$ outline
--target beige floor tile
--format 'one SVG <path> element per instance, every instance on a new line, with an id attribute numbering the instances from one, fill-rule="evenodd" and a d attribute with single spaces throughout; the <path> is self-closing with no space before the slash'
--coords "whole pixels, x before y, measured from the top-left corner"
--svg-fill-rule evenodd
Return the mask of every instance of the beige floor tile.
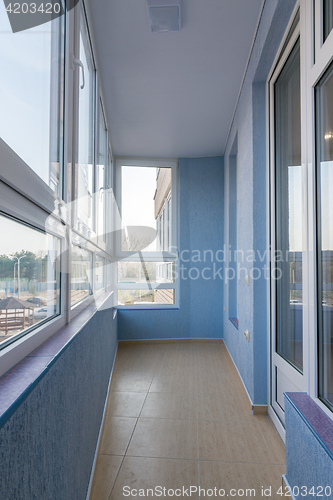
<path id="1" fill-rule="evenodd" d="M 122 461 L 123 457 L 119 456 L 105 455 L 99 455 L 97 459 L 92 488 L 90 496 L 90 500 L 108 500 L 119 469 Z"/>
<path id="2" fill-rule="evenodd" d="M 146 397 L 146 393 L 122 392 L 110 392 L 108 401 L 107 406 L 107 411 L 111 416 L 134 417 L 139 417 L 141 411 Z"/>
<path id="3" fill-rule="evenodd" d="M 265 442 L 255 422 L 235 422 L 233 423 L 221 421 L 198 421 L 199 460 L 214 460 L 238 462 L 272 463 L 272 459 L 269 453 Z"/>
<path id="4" fill-rule="evenodd" d="M 209 346 L 204 344 L 200 345 L 195 346 L 196 362 L 204 361 L 208 357 L 214 360 L 219 360 L 224 363 L 231 360 L 231 359 L 226 348 L 217 344 L 213 344 Z"/>
<path id="5" fill-rule="evenodd" d="M 120 417 L 113 417 L 107 414 L 106 416 L 103 427 L 99 452 L 100 454 L 119 455 L 124 455 L 134 429 L 137 420 L 136 418 Z"/>
<path id="6" fill-rule="evenodd" d="M 232 422 L 243 421 L 247 421 L 252 419 L 251 405 L 247 397 L 224 394 L 204 394 L 200 393 L 198 396 L 198 416 L 199 420 L 222 420 Z"/>
<path id="7" fill-rule="evenodd" d="M 217 371 L 205 370 L 197 371 L 197 392 L 205 394 L 220 394 L 241 395 L 246 396 L 246 393 L 242 384 L 240 380 L 235 377 L 229 376 L 227 374 Z"/>
<path id="8" fill-rule="evenodd" d="M 194 354 L 193 356 L 186 353 L 172 353 L 170 354 L 166 352 L 163 357 L 159 365 L 158 369 L 162 371 L 167 371 L 172 372 L 176 370 L 181 370 L 186 371 L 195 370 L 196 363 Z"/>
<path id="9" fill-rule="evenodd" d="M 269 449 L 272 456 L 273 463 L 278 464 L 286 464 L 286 455 L 284 443 L 282 441 L 270 419 L 268 416 L 260 415 L 253 417 L 257 423 Z"/>
<path id="10" fill-rule="evenodd" d="M 158 370 L 154 377 L 149 391 L 152 392 L 179 393 L 183 393 L 192 394 L 196 392 L 196 382 L 195 369 L 178 368 L 176 369 Z"/>
<path id="11" fill-rule="evenodd" d="M 191 486 L 197 486 L 197 462 L 189 460 L 156 459 L 137 457 L 125 457 L 124 461 L 114 487 L 110 500 L 118 500 L 125 497 L 123 496 L 123 487 L 127 486 L 130 490 L 153 489 L 158 486 L 168 489 L 187 488 Z M 133 496 L 126 497 L 127 498 L 139 498 L 139 491 L 134 492 Z M 191 499 L 196 500 L 198 498 L 196 494 L 192 494 Z M 159 496 L 148 496 L 146 490 L 146 497 L 151 498 L 159 498 Z M 182 495 L 177 498 L 189 498 Z M 165 496 L 160 498 L 171 498 Z"/>
<path id="12" fill-rule="evenodd" d="M 140 418 L 136 427 L 126 455 L 135 456 L 187 459 L 197 459 L 197 438 L 196 421 L 186 420 L 164 419 L 146 419 Z"/>
<path id="13" fill-rule="evenodd" d="M 120 375 L 128 372 L 128 370 L 134 372 L 138 371 L 139 372 L 153 373 L 163 358 L 163 352 L 164 348 L 156 348 L 150 345 L 145 345 L 141 346 L 135 345 L 133 346 L 128 346 L 118 349 L 114 369 L 114 375 Z"/>
<path id="14" fill-rule="evenodd" d="M 150 386 L 153 379 L 153 373 L 138 373 L 134 371 L 127 371 L 129 372 L 120 375 L 116 374 L 112 377 L 111 387 L 110 388 L 111 392 L 147 392 Z"/>
<path id="15" fill-rule="evenodd" d="M 197 439 L 198 435 L 200 483 L 202 487 L 211 488 L 219 485 L 223 488 L 256 488 L 260 499 L 261 486 L 272 486 L 272 498 L 276 498 L 275 489 L 281 487 L 281 477 L 285 470 L 285 453 L 284 446 L 267 416 L 252 416 L 247 396 L 238 374 L 224 345 L 219 342 L 176 342 L 172 343 L 119 344 L 100 447 L 98 460 L 93 483 L 92 500 L 107 500 L 123 456 L 113 456 L 126 454 L 111 495 L 112 500 L 123 498 L 122 486 L 128 485 L 133 488 L 147 488 L 159 485 L 174 488 L 185 485 L 197 486 Z"/>
<path id="16" fill-rule="evenodd" d="M 203 462 L 199 461 L 199 486 L 205 490 L 217 488 L 218 492 L 220 489 L 225 490 L 225 497 L 244 498 L 281 498 L 276 493 L 281 485 L 281 483 L 276 472 L 274 465 L 266 464 L 233 463 L 223 462 Z M 262 488 L 266 491 L 267 495 L 271 490 L 271 496 L 262 495 Z M 202 491 L 200 498 L 205 498 Z"/>
<path id="17" fill-rule="evenodd" d="M 185 419 L 189 419 L 196 420 L 196 399 L 195 394 L 184 394 L 154 393 L 150 392 L 148 394 L 142 410 L 141 417 L 150 418 L 162 418 Z"/>
<path id="18" fill-rule="evenodd" d="M 279 464 L 275 464 L 275 467 L 277 471 L 279 478 L 281 478 L 282 480 L 282 476 L 286 474 L 286 465 Z"/>

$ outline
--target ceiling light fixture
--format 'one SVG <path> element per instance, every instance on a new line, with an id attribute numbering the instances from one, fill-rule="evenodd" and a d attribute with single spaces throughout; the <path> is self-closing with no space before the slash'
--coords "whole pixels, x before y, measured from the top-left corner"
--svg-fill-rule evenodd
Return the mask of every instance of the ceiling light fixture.
<path id="1" fill-rule="evenodd" d="M 181 27 L 181 4 L 182 0 L 147 0 L 148 9 L 150 25 L 152 32 L 159 32 L 180 31 Z"/>

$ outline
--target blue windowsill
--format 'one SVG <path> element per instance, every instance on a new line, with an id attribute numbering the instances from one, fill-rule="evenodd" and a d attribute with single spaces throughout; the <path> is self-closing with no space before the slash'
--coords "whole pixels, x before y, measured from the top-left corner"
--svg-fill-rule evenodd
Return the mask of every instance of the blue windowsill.
<path id="1" fill-rule="evenodd" d="M 108 292 L 101 296 L 94 302 L 87 307 L 80 313 L 68 324 L 63 327 L 13 367 L 0 377 L 0 429 L 24 401 L 52 366 L 68 347 L 83 328 L 110 297 L 113 292 Z"/>
<path id="2" fill-rule="evenodd" d="M 308 394 L 298 392 L 294 393 L 288 392 L 290 393 L 284 393 L 285 397 L 290 403 L 305 423 L 315 437 L 333 461 L 333 422 Z"/>
<path id="3" fill-rule="evenodd" d="M 237 318 L 229 318 L 229 320 L 238 331 L 238 329 L 239 323 Z"/>

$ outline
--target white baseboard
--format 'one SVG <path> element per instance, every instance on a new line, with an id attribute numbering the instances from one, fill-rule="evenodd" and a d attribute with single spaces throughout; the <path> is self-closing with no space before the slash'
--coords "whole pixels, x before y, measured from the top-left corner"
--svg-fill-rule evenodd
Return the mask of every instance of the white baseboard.
<path id="1" fill-rule="evenodd" d="M 286 475 L 282 475 L 283 483 L 284 481 L 286 488 L 287 486 L 289 490 L 289 494 L 292 499 L 292 500 L 296 500 L 296 498 L 293 494 L 292 488 L 290 486 L 287 478 Z"/>

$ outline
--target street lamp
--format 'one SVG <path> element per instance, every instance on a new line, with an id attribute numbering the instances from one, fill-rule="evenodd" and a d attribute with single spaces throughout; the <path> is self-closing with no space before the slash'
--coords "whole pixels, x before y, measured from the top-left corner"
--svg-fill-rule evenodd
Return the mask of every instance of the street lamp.
<path id="1" fill-rule="evenodd" d="M 15 280 L 16 282 L 15 277 L 15 268 L 18 264 L 16 261 L 14 264 L 14 272 L 13 287 L 13 292 L 15 296 Z"/>
<path id="2" fill-rule="evenodd" d="M 13 258 L 17 259 L 18 271 L 18 298 L 20 298 L 20 261 L 24 256 L 23 254 L 21 257 L 17 257 L 12 255 Z M 15 268 L 16 262 L 14 265 L 14 287 L 15 285 Z"/>

